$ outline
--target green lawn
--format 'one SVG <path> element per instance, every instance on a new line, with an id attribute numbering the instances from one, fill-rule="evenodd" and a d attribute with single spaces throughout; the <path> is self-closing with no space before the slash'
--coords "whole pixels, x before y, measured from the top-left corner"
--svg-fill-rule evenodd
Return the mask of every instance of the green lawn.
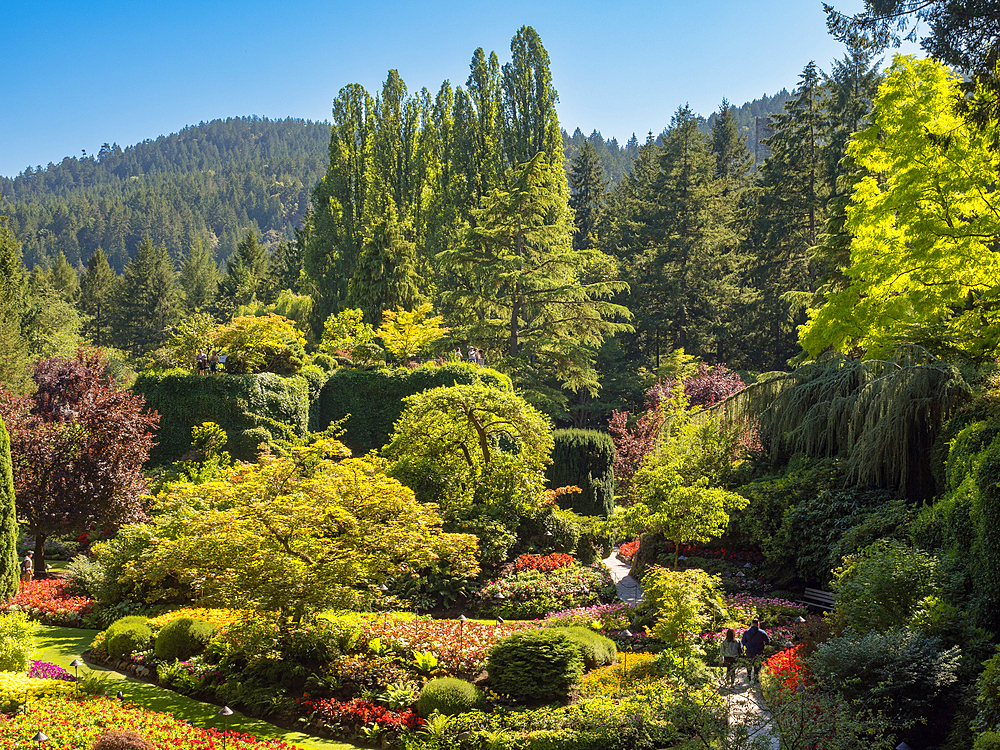
<path id="1" fill-rule="evenodd" d="M 217 714 L 218 706 L 200 702 L 166 689 L 100 666 L 88 664 L 84 669 L 107 674 L 111 693 L 122 692 L 125 700 L 153 710 L 167 712 L 196 726 L 206 728 L 222 728 L 224 722 Z M 97 631 L 36 625 L 36 646 L 35 659 L 57 664 L 73 672 L 69 664 L 89 647 Z M 318 738 L 296 731 L 286 730 L 261 720 L 235 713 L 228 720 L 228 728 L 265 738 L 276 738 L 306 750 L 353 750 L 356 746 L 348 743 Z"/>

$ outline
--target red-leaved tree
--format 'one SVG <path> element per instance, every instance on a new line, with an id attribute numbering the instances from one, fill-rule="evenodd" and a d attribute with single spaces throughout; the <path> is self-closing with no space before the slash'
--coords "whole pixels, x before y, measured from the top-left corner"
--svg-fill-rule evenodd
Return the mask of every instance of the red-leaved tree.
<path id="1" fill-rule="evenodd" d="M 14 484 L 18 521 L 26 526 L 35 539 L 35 573 L 40 574 L 45 571 L 44 543 L 53 534 L 82 531 L 95 524 L 116 525 L 144 519 L 140 498 L 147 486 L 141 470 L 147 460 L 159 414 L 147 410 L 143 399 L 125 389 L 107 374 L 98 349 L 79 349 L 74 360 L 56 357 L 36 362 L 31 375 L 37 390 L 29 396 L 16 396 L 0 389 L 0 413 L 10 434 Z"/>

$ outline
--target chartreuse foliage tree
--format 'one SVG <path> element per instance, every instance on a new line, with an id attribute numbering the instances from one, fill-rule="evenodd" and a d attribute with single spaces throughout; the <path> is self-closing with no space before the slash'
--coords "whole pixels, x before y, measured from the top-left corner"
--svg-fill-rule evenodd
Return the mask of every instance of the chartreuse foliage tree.
<path id="1" fill-rule="evenodd" d="M 374 456 L 352 459 L 349 450 L 337 441 L 323 438 L 307 446 L 292 447 L 285 456 L 263 456 L 257 464 L 237 464 L 219 480 L 200 483 L 181 481 L 166 485 L 152 501 L 154 543 L 124 568 L 123 579 L 144 584 L 150 597 L 179 595 L 202 603 L 261 609 L 298 617 L 310 611 L 356 604 L 369 591 L 392 576 L 407 575 L 440 560 L 457 575 L 475 575 L 475 539 L 466 535 L 443 533 L 436 507 L 418 502 L 410 490 L 385 474 L 387 462 Z"/>
<path id="2" fill-rule="evenodd" d="M 360 355 L 363 350 L 374 345 L 375 331 L 369 324 L 364 321 L 364 314 L 362 310 L 354 308 L 349 308 L 329 316 L 324 323 L 322 337 L 319 347 L 321 352 L 329 354 L 337 354 L 349 356 L 353 356 L 356 348 Z"/>
<path id="3" fill-rule="evenodd" d="M 445 511 L 457 512 L 471 504 L 507 504 L 516 513 L 525 514 L 537 509 L 543 498 L 545 466 L 549 463 L 553 445 L 552 431 L 547 419 L 511 389 L 475 383 L 431 389 L 405 398 L 406 407 L 385 450 L 385 454 L 396 461 L 395 470 L 420 473 L 431 470 L 441 477 L 437 500 Z"/>
<path id="4" fill-rule="evenodd" d="M 690 542 L 706 542 L 723 533 L 729 522 L 729 514 L 746 506 L 747 499 L 722 487 L 732 468 L 732 458 L 737 452 L 738 432 L 710 413 L 696 418 L 688 410 L 685 397 L 679 392 L 661 404 L 664 420 L 656 447 L 634 477 L 631 491 L 635 501 L 630 507 L 618 510 L 608 521 L 624 533 L 637 534 L 646 531 L 658 531 L 675 543 L 675 569 L 681 545 Z"/>
<path id="5" fill-rule="evenodd" d="M 822 307 L 810 311 L 810 320 L 800 331 L 801 345 L 813 356 L 828 348 L 877 358 L 887 356 L 902 342 L 914 342 L 936 349 L 957 349 L 974 355 L 993 352 L 1000 343 L 1000 318 L 996 302 L 1000 296 L 1000 262 L 993 248 L 1000 229 L 994 186 L 1000 162 L 1000 155 L 988 148 L 988 134 L 974 129 L 954 111 L 959 96 L 957 79 L 939 62 L 897 56 L 878 93 L 872 125 L 854 138 L 847 153 L 868 175 L 857 182 L 847 214 L 846 229 L 854 235 L 847 275 L 851 285 L 829 296 Z"/>
<path id="6" fill-rule="evenodd" d="M 265 317 L 249 316 L 240 316 L 213 332 L 211 342 L 213 346 L 227 353 L 226 371 L 235 374 L 271 372 L 284 375 L 296 374 L 305 363 L 305 339 L 292 322 L 282 316 L 271 313 Z"/>
<path id="7" fill-rule="evenodd" d="M 430 303 L 425 303 L 409 311 L 398 308 L 394 311 L 389 310 L 383 311 L 382 324 L 377 333 L 387 351 L 400 360 L 405 361 L 415 356 L 431 344 L 445 336 L 449 329 L 442 326 L 443 320 L 441 316 L 430 316 L 434 309 Z"/>
<path id="8" fill-rule="evenodd" d="M 16 513 L 9 436 L 2 419 L 0 419 L 0 599 L 5 601 L 14 597 L 17 593 L 19 577 L 19 563 L 17 551 L 18 528 Z"/>

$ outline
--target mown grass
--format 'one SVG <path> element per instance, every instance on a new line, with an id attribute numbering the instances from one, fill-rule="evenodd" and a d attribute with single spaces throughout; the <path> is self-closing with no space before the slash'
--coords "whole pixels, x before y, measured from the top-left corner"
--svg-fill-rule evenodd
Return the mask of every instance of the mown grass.
<path id="1" fill-rule="evenodd" d="M 120 689 L 126 702 L 131 702 L 152 710 L 167 712 L 196 726 L 206 728 L 223 728 L 223 720 L 218 714 L 219 707 L 198 701 L 166 689 L 100 666 L 88 663 L 83 669 L 108 675 L 110 694 L 115 695 Z M 40 625 L 36 626 L 36 646 L 35 659 L 58 664 L 73 673 L 70 663 L 87 649 L 97 631 Z M 354 750 L 357 746 L 348 743 L 318 738 L 296 731 L 286 730 L 259 719 L 244 716 L 236 711 L 228 720 L 227 728 L 265 738 L 276 738 L 305 750 Z"/>

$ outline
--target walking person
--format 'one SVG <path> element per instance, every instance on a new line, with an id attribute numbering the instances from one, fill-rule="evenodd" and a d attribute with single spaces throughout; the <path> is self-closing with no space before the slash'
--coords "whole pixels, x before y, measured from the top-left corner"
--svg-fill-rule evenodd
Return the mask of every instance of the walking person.
<path id="1" fill-rule="evenodd" d="M 726 668 L 726 680 L 728 687 L 734 687 L 738 659 L 743 653 L 743 647 L 741 643 L 735 639 L 735 634 L 734 629 L 726 629 L 725 638 L 720 645 L 721 660 Z"/>
<path id="2" fill-rule="evenodd" d="M 741 641 L 747 661 L 747 671 L 748 681 L 759 681 L 759 675 L 764 649 L 771 642 L 768 633 L 760 628 L 759 618 L 752 619 L 751 627 L 744 632 Z"/>
<path id="3" fill-rule="evenodd" d="M 21 563 L 21 581 L 26 582 L 33 580 L 33 551 L 29 550 Z"/>

